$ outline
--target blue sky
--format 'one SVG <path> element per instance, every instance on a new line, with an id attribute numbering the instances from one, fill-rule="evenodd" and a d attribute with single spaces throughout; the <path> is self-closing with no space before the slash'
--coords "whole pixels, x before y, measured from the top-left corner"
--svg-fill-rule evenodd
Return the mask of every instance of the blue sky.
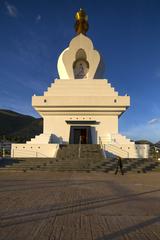
<path id="1" fill-rule="evenodd" d="M 87 35 L 91 38 L 94 43 L 95 48 L 102 54 L 106 67 L 105 76 L 116 90 L 122 95 L 126 93 L 131 96 L 131 106 L 122 116 L 119 121 L 119 128 L 120 132 L 133 139 L 147 139 L 155 142 L 160 140 L 160 13 L 160 0 L 154 0 L 73 0 L 38 0 L 0 0 L 0 108 L 9 109 L 23 113 L 38 116 L 31 106 L 31 97 L 34 93 L 41 96 L 54 79 L 58 77 L 56 64 L 58 57 L 61 52 L 75 35 L 73 26 L 75 12 L 81 7 L 85 9 L 89 17 L 89 30 Z"/>

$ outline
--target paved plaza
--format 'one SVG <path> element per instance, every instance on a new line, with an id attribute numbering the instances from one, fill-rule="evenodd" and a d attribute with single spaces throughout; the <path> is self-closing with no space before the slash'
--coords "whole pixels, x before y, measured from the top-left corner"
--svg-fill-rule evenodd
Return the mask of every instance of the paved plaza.
<path id="1" fill-rule="evenodd" d="M 1 173 L 0 178 L 0 240 L 93 240 L 132 239 L 137 240 L 149 239 L 153 240 L 160 239 L 160 173 L 118 175 L 102 173 L 74 173 L 36 172 L 34 173 Z"/>

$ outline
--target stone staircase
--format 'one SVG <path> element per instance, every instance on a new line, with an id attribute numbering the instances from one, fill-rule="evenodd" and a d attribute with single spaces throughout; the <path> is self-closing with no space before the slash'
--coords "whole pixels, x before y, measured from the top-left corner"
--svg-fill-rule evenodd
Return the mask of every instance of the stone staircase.
<path id="1" fill-rule="evenodd" d="M 98 161 L 104 159 L 101 147 L 99 146 L 101 145 L 93 144 L 81 144 L 79 147 L 79 144 L 70 144 L 68 145 L 60 145 L 60 147 L 57 153 L 57 159 L 65 160 L 70 159 L 78 159 L 76 158 L 87 159 L 94 161 L 92 162 Z"/>
<path id="2" fill-rule="evenodd" d="M 79 152 L 79 145 L 73 144 L 68 145 L 60 145 L 56 158 L 37 158 L 5 159 L 0 159 L 0 172 L 13 171 L 17 172 L 40 171 L 83 171 L 88 172 L 92 171 L 101 172 L 114 172 L 116 167 L 117 161 L 115 158 L 104 158 L 102 150 L 99 145 L 82 144 Z M 152 159 L 123 159 L 123 166 L 124 172 L 136 172 L 136 173 L 152 171 L 160 171 L 160 163 Z"/>
<path id="3" fill-rule="evenodd" d="M 51 171 L 84 171 L 90 170 L 97 164 L 103 161 L 104 159 L 103 153 L 100 147 L 100 145 L 88 144 L 82 144 L 79 150 L 79 145 L 75 144 L 70 144 L 68 145 L 60 145 L 56 158 L 30 158 L 12 159 L 9 164 L 4 165 L 0 167 L 0 171 L 28 171 L 32 170 Z"/>
<path id="4" fill-rule="evenodd" d="M 141 173 L 145 173 L 151 171 L 160 171 L 160 164 L 159 162 L 152 159 L 127 159 L 127 158 L 122 160 L 123 162 L 123 169 L 126 174 L 126 172 Z M 106 160 L 101 163 L 97 164 L 93 170 L 104 172 L 114 172 L 116 168 L 117 163 L 117 159 L 113 158 L 107 158 Z"/>

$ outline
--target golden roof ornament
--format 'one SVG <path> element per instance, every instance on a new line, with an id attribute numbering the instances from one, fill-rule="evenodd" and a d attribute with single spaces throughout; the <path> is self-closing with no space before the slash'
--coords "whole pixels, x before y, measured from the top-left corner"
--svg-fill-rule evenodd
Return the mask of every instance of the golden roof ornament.
<path id="1" fill-rule="evenodd" d="M 76 21 L 75 26 L 75 30 L 77 34 L 77 35 L 81 33 L 85 35 L 86 35 L 86 33 L 88 30 L 89 26 L 88 21 L 88 17 L 83 9 L 81 9 L 76 13 L 75 17 Z"/>

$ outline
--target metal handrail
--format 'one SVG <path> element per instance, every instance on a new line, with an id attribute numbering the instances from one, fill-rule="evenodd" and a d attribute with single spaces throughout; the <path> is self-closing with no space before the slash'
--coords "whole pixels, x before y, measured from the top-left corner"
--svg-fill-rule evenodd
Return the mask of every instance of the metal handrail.
<path id="1" fill-rule="evenodd" d="M 129 152 L 116 146 L 112 144 L 107 144 L 107 145 L 112 147 L 118 151 L 120 151 L 124 153 L 127 153 L 127 157 L 129 157 Z"/>
<path id="2" fill-rule="evenodd" d="M 107 144 L 103 144 L 102 141 L 101 137 L 99 137 L 99 141 L 101 146 L 102 146 L 102 149 L 104 147 L 105 149 L 105 145 L 107 145 L 115 148 L 115 149 L 124 153 L 127 153 L 128 158 L 129 156 L 129 152 L 125 150 L 120 148 L 115 145 L 109 143 Z M 118 143 L 117 143 L 117 144 L 121 145 Z"/>
<path id="3" fill-rule="evenodd" d="M 100 136 L 99 139 L 99 143 L 101 147 L 103 154 L 103 155 L 106 159 L 105 147 L 105 144 L 102 144 L 102 141 Z"/>
<path id="4" fill-rule="evenodd" d="M 80 158 L 81 150 L 81 137 L 80 135 L 79 141 L 79 145 L 78 154 L 78 158 Z"/>
<path id="5" fill-rule="evenodd" d="M 16 152 L 20 153 L 25 152 L 30 153 L 28 154 L 33 154 L 34 153 L 36 158 L 38 158 L 38 155 L 45 156 L 47 159 L 48 157 L 48 156 L 39 152 L 35 151 L 27 150 L 22 149 L 24 150 L 18 150 L 16 149 Z M 13 152 L 13 159 L 14 157 L 14 151 L 15 149 L 12 150 Z M 29 155 L 29 157 L 30 157 L 30 156 Z"/>

